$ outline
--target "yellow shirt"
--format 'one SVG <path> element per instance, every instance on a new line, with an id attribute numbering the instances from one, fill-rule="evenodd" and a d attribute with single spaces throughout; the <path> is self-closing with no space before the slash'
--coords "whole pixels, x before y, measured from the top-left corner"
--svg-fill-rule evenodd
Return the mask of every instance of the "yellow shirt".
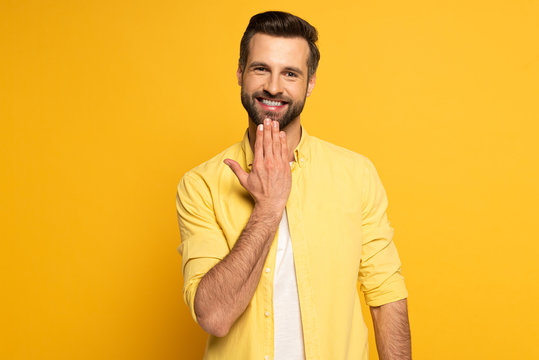
<path id="1" fill-rule="evenodd" d="M 406 298 L 407 292 L 400 269 L 401 263 L 393 240 L 393 230 L 387 218 L 387 196 L 373 163 L 364 156 L 309 135 L 302 126 L 301 140 L 294 151 L 295 162 L 292 166 L 292 187 L 286 208 L 293 247 L 306 360 L 368 359 L 367 329 L 363 320 L 357 286 L 359 280 L 367 305 L 376 306 Z M 187 172 L 180 181 L 178 187 L 177 208 L 181 239 L 178 250 L 182 256 L 182 268 L 184 279 L 184 298 L 195 321 L 194 296 L 201 278 L 231 250 L 247 223 L 254 204 L 251 196 L 241 185 L 232 170 L 222 161 L 226 158 L 235 159 L 247 172 L 252 167 L 253 155 L 246 131 L 242 141 L 233 145 L 211 159 Z M 266 260 L 261 278 L 250 304 L 224 338 L 209 335 L 204 358 L 208 360 L 257 360 L 273 359 L 274 337 L 272 309 L 274 269 L 278 234 L 277 232 Z"/>

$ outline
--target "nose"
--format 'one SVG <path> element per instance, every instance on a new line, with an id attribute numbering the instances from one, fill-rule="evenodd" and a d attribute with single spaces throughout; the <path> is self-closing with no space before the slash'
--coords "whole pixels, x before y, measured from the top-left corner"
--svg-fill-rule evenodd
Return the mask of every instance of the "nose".
<path id="1" fill-rule="evenodd" d="M 278 72 L 274 72 L 269 75 L 264 85 L 264 90 L 270 94 L 273 95 L 277 95 L 282 93 L 283 92 L 283 88 L 280 75 Z"/>

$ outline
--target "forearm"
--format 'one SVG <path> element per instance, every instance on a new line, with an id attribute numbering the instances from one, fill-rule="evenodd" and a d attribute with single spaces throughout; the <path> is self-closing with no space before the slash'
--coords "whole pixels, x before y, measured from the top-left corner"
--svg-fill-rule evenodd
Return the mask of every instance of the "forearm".
<path id="1" fill-rule="evenodd" d="M 375 307 L 370 308 L 374 326 L 376 343 L 380 360 L 407 360 L 411 359 L 411 340 L 407 307 L 407 299 L 403 299 L 398 301 Z"/>
<path id="2" fill-rule="evenodd" d="M 249 220 L 242 233 L 228 255 L 211 269 L 200 281 L 195 297 L 194 306 L 198 321 L 202 328 L 209 333 L 219 336 L 223 336 L 227 334 L 230 328 L 239 316 L 244 312 L 252 298 L 259 282 L 264 264 L 280 221 L 279 213 L 255 206 Z"/>

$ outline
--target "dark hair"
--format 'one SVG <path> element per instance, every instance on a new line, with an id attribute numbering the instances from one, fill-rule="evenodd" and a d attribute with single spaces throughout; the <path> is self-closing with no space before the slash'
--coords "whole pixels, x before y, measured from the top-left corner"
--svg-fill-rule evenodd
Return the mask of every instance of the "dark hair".
<path id="1" fill-rule="evenodd" d="M 276 11 L 270 11 L 254 15 L 251 19 L 244 33 L 240 43 L 240 51 L 239 66 L 244 72 L 248 56 L 250 39 L 257 33 L 263 33 L 269 35 L 291 38 L 294 37 L 302 37 L 307 41 L 310 49 L 310 54 L 308 60 L 308 77 L 310 78 L 316 71 L 320 57 L 320 53 L 316 43 L 318 39 L 318 33 L 316 29 L 306 21 L 296 16 L 286 12 Z"/>

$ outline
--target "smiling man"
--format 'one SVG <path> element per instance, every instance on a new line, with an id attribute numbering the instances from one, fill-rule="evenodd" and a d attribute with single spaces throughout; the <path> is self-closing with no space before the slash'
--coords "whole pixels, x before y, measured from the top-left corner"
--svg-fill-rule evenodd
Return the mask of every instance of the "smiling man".
<path id="1" fill-rule="evenodd" d="M 367 331 L 362 315 L 357 287 L 358 281 L 371 311 L 380 359 L 411 359 L 411 350 L 406 298 L 407 292 L 401 272 L 401 265 L 386 212 L 387 196 L 373 163 L 364 156 L 309 135 L 299 120 L 307 98 L 314 89 L 320 55 L 316 43 L 318 37 L 316 29 L 302 19 L 288 13 L 272 11 L 253 16 L 241 40 L 237 76 L 241 91 L 241 100 L 250 120 L 242 140 L 185 174 L 178 185 L 177 208 L 181 239 L 178 249 L 181 255 L 184 280 L 184 297 L 193 318 L 209 335 L 204 359 L 278 359 L 368 359 Z"/>

